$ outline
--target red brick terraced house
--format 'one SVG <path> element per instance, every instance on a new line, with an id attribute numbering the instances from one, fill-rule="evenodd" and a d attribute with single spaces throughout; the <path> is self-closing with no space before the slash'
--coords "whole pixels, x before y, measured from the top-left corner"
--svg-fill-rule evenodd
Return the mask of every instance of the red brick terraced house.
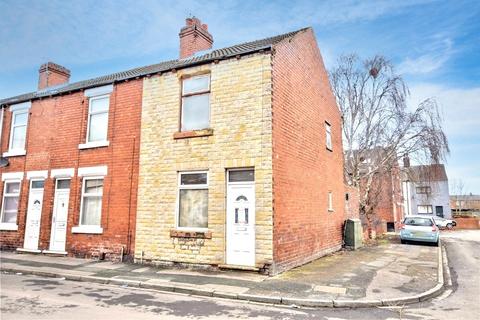
<path id="1" fill-rule="evenodd" d="M 89 80 L 68 84 L 69 70 L 50 62 L 40 67 L 39 91 L 0 101 L 2 109 L 1 151 L 4 158 L 0 170 L 2 183 L 0 237 L 2 248 L 38 252 L 53 252 L 75 256 L 97 256 L 115 260 L 127 255 L 142 263 L 204 265 L 265 271 L 272 274 L 300 265 L 340 248 L 342 244 L 342 227 L 345 217 L 345 187 L 343 183 L 343 157 L 341 137 L 341 119 L 313 31 L 309 28 L 269 38 L 213 50 L 213 39 L 206 26 L 196 18 L 189 18 L 180 33 L 180 58 Z"/>
<path id="2" fill-rule="evenodd" d="M 0 101 L 2 122 L 0 151 L 3 158 L 0 173 L 2 183 L 0 237 L 2 249 L 87 257 L 96 256 L 109 259 L 120 259 L 122 253 L 127 257 L 133 254 L 138 166 L 139 135 L 142 92 L 142 80 L 128 77 L 128 73 L 120 73 L 95 79 L 69 84 L 70 70 L 50 62 L 40 66 L 38 91 Z"/>

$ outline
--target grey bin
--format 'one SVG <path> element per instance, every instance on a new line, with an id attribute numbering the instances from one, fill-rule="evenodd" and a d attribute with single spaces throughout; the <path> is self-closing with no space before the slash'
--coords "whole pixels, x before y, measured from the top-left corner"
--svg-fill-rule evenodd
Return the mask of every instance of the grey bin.
<path id="1" fill-rule="evenodd" d="M 350 248 L 355 250 L 363 246 L 363 241 L 362 243 L 363 236 L 363 232 L 361 223 L 360 219 L 349 219 L 345 221 L 344 238 L 345 243 L 345 247 Z"/>

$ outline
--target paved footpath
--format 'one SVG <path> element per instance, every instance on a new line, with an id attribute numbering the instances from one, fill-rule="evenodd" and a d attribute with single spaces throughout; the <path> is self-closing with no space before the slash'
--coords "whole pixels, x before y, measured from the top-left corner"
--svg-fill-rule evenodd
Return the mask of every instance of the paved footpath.
<path id="1" fill-rule="evenodd" d="M 64 257 L 53 257 L 41 255 L 21 254 L 10 252 L 1 252 L 1 269 L 5 271 L 43 275 L 56 275 L 61 277 L 67 275 L 71 279 L 94 282 L 115 284 L 206 296 L 213 296 L 226 298 L 257 301 L 251 297 L 264 297 L 260 302 L 308 305 L 309 301 L 323 301 L 329 306 L 342 306 L 342 302 L 361 301 L 365 302 L 376 301 L 381 305 L 381 301 L 418 295 L 437 285 L 438 247 L 423 245 L 400 245 L 397 239 L 381 241 L 377 246 L 366 247 L 356 251 L 342 251 L 273 277 L 248 272 L 232 271 L 217 271 L 213 272 L 175 269 L 165 269 L 135 264 L 114 263 Z M 305 301 L 299 304 L 295 299 Z"/>

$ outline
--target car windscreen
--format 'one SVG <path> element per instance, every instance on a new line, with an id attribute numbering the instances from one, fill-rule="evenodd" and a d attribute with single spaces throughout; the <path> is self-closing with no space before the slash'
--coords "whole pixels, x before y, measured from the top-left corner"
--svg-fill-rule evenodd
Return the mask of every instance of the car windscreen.
<path id="1" fill-rule="evenodd" d="M 433 224 L 430 218 L 406 218 L 404 222 L 405 225 L 418 226 L 432 226 Z"/>

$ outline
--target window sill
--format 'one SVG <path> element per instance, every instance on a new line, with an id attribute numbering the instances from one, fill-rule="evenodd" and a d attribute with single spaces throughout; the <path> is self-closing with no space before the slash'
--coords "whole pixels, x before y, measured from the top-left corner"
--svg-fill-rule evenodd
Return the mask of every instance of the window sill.
<path id="1" fill-rule="evenodd" d="M 332 209 L 328 209 L 329 214 L 330 213 L 333 213 L 335 211 Z"/>
<path id="2" fill-rule="evenodd" d="M 182 139 L 189 138 L 202 137 L 209 136 L 213 135 L 213 129 L 212 129 L 208 128 L 210 129 L 195 130 L 189 131 L 185 131 L 175 132 L 173 136 L 174 139 Z"/>
<path id="3" fill-rule="evenodd" d="M 72 233 L 76 233 L 95 234 L 102 234 L 103 232 L 103 228 L 99 226 L 75 226 L 77 227 L 72 227 Z"/>
<path id="4" fill-rule="evenodd" d="M 212 237 L 212 232 L 210 231 L 191 231 L 185 230 L 171 229 L 170 232 L 170 237 L 173 238 L 188 238 L 207 239 L 211 239 Z"/>
<path id="5" fill-rule="evenodd" d="M 0 223 L 0 230 L 11 231 L 17 231 L 18 229 L 18 225 L 13 223 Z"/>
<path id="6" fill-rule="evenodd" d="M 101 141 L 99 142 L 88 142 L 83 144 L 79 144 L 78 147 L 80 149 L 86 149 L 104 147 L 108 147 L 109 145 L 109 141 Z"/>
<path id="7" fill-rule="evenodd" d="M 9 150 L 8 152 L 4 152 L 3 155 L 3 157 L 8 157 L 21 156 L 25 156 L 26 154 L 26 150 Z"/>

